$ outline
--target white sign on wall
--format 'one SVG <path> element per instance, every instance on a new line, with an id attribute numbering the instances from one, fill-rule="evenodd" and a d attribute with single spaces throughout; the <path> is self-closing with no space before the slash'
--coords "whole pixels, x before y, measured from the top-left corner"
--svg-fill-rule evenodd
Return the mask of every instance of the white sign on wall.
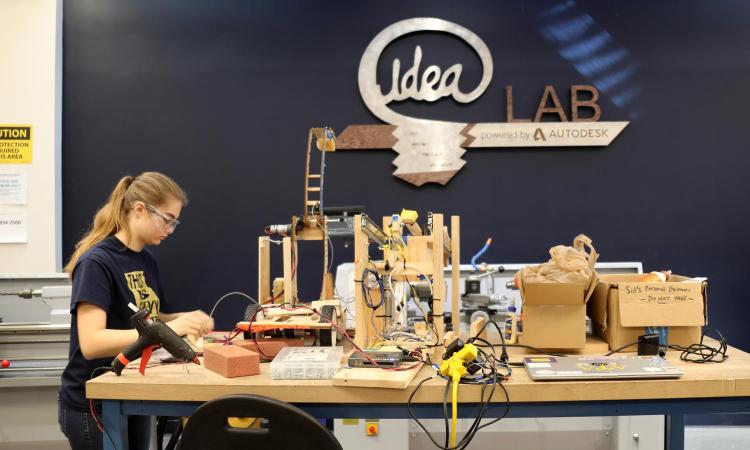
<path id="1" fill-rule="evenodd" d="M 0 171 L 0 204 L 7 205 L 27 205 L 28 185 L 28 174 L 24 171 L 14 170 L 16 171 Z"/>
<path id="2" fill-rule="evenodd" d="M 26 243 L 28 240 L 28 231 L 27 214 L 25 210 L 19 211 L 0 211 L 0 243 Z"/>

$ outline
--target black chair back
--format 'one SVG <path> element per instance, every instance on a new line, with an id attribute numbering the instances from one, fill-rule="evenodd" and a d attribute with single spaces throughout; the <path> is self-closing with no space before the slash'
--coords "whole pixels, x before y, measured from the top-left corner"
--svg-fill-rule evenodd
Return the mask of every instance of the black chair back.
<path id="1" fill-rule="evenodd" d="M 199 407 L 190 418 L 185 426 L 179 446 L 180 450 L 201 450 L 205 449 L 218 450 L 238 450 L 243 448 L 262 449 L 328 450 L 342 450 L 341 446 L 332 433 L 308 413 L 290 404 L 266 397 L 248 394 L 238 394 L 221 397 L 207 402 Z M 263 428 L 234 428 L 228 425 L 228 417 L 258 417 L 268 421 L 268 426 Z"/>

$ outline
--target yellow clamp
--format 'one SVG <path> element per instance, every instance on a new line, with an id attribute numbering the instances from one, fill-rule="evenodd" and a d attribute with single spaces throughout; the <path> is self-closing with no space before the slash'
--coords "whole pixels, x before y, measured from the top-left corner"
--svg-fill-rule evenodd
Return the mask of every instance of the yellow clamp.
<path id="1" fill-rule="evenodd" d="M 417 211 L 413 210 L 402 209 L 402 213 L 401 211 L 400 216 L 401 221 L 405 224 L 412 224 L 416 222 L 418 218 L 418 214 Z"/>

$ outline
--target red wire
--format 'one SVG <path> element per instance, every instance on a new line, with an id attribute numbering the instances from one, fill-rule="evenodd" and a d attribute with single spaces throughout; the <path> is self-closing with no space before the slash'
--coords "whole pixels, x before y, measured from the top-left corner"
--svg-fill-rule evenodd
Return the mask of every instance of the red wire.
<path id="1" fill-rule="evenodd" d="M 280 298 L 284 294 L 284 290 L 282 290 L 278 295 L 271 297 L 262 304 L 267 304 L 272 303 L 276 300 Z"/>
<path id="2" fill-rule="evenodd" d="M 262 309 L 263 308 L 260 308 L 256 309 L 253 315 L 249 320 L 249 322 L 248 329 L 252 337 L 254 343 L 258 351 L 264 358 L 268 359 L 272 359 L 273 358 L 263 352 L 260 347 L 260 344 L 258 343 L 256 333 L 251 332 L 252 328 L 252 326 L 251 328 L 252 323 L 255 319 L 260 309 Z"/>
<path id="3" fill-rule="evenodd" d="M 99 421 L 96 415 L 95 410 L 93 404 L 93 399 L 89 399 L 90 409 L 90 411 L 95 422 L 100 432 L 104 433 L 104 429 L 102 424 Z"/>
<path id="4" fill-rule="evenodd" d="M 239 328 L 234 328 L 229 334 L 224 336 L 224 339 L 222 343 L 223 345 L 227 345 L 236 337 L 237 337 L 242 330 L 238 329 Z"/>
<path id="5" fill-rule="evenodd" d="M 270 356 L 265 354 L 262 350 L 257 340 L 256 333 L 252 333 L 252 335 L 253 341 L 256 346 L 256 348 L 261 355 L 265 358 L 268 359 L 274 359 Z"/>

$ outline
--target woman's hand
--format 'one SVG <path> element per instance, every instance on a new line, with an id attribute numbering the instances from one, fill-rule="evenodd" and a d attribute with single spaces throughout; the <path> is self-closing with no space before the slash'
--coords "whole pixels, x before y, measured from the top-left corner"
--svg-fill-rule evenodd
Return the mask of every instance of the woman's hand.
<path id="1" fill-rule="evenodd" d="M 214 327 L 214 320 L 201 310 L 196 310 L 189 312 L 183 313 L 175 319 L 167 323 L 168 326 L 180 336 L 191 335 L 198 337 L 200 337 L 212 331 Z"/>

